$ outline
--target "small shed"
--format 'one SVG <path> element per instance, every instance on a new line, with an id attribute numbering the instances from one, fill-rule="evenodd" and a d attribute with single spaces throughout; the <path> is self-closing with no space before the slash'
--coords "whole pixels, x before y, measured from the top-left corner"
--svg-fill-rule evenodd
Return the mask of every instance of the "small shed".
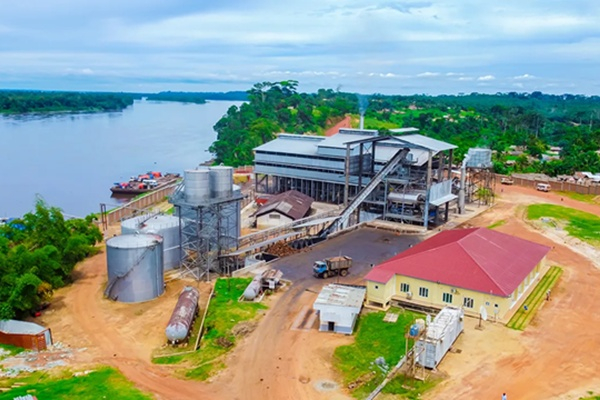
<path id="1" fill-rule="evenodd" d="M 46 349 L 53 344 L 50 329 L 31 322 L 12 320 L 2 320 L 0 323 L 0 343 L 11 345 L 38 351 Z"/>
<path id="2" fill-rule="evenodd" d="M 271 197 L 270 199 L 255 212 L 257 228 L 262 229 L 284 225 L 303 218 L 309 214 L 313 200 L 311 197 L 299 192 L 295 190 L 291 190 Z"/>
<path id="3" fill-rule="evenodd" d="M 462 309 L 453 307 L 445 307 L 440 312 L 428 326 L 425 333 L 415 344 L 416 359 L 418 364 L 430 369 L 436 368 L 464 328 L 464 313 Z"/>
<path id="4" fill-rule="evenodd" d="M 314 309 L 318 311 L 320 321 L 319 328 L 320 331 L 330 331 L 347 334 L 352 334 L 358 314 L 360 313 L 366 292 L 366 287 L 335 284 L 329 284 L 322 289 L 313 306 Z"/>

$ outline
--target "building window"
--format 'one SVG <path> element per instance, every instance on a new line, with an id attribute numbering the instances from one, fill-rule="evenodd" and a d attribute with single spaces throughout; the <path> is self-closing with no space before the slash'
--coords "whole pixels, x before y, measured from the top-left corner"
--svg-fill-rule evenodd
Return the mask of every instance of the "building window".
<path id="1" fill-rule="evenodd" d="M 269 219 L 280 219 L 280 214 L 272 213 L 270 214 L 269 215 Z"/>
<path id="2" fill-rule="evenodd" d="M 420 287 L 419 290 L 419 296 L 422 297 L 428 297 L 428 288 L 424 287 Z"/>
<path id="3" fill-rule="evenodd" d="M 444 293 L 443 292 L 442 301 L 448 303 L 452 303 L 453 299 L 453 295 L 450 293 Z"/>
<path id="4" fill-rule="evenodd" d="M 403 292 L 409 292 L 410 288 L 409 284 L 403 283 L 401 283 L 400 287 L 400 291 Z"/>
<path id="5" fill-rule="evenodd" d="M 466 308 L 473 308 L 474 306 L 474 301 L 473 299 L 468 297 L 464 297 L 463 302 L 463 306 Z"/>

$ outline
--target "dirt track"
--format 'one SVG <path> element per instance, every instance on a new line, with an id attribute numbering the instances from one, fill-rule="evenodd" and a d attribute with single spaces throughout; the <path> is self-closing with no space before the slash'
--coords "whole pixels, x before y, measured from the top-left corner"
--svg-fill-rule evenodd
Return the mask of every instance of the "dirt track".
<path id="1" fill-rule="evenodd" d="M 336 255 L 343 245 L 357 263 L 357 270 L 347 278 L 348 282 L 359 282 L 369 263 L 389 257 L 406 246 L 403 238 L 375 231 L 362 239 L 360 234 L 332 239 L 306 253 L 286 258 L 277 264 L 295 281 L 289 290 L 276 297 L 271 308 L 256 330 L 233 351 L 225 362 L 229 367 L 209 383 L 179 380 L 173 377 L 171 368 L 150 364 L 150 350 L 156 346 L 156 336 L 140 337 L 133 325 L 145 322 L 142 331 L 155 330 L 159 320 L 162 326 L 176 300 L 180 286 L 170 285 L 160 301 L 149 302 L 139 308 L 117 305 L 102 298 L 102 287 L 106 278 L 105 254 L 101 254 L 77 266 L 78 279 L 75 284 L 58 292 L 52 307 L 55 311 L 44 317 L 44 323 L 50 326 L 58 339 L 75 347 L 88 347 L 86 362 L 109 364 L 119 369 L 140 388 L 154 393 L 160 399 L 345 399 L 347 392 L 342 388 L 319 392 L 315 386 L 318 381 L 339 381 L 332 364 L 333 349 L 352 340 L 344 336 L 289 330 L 303 306 L 311 305 L 323 281 L 313 279 L 308 271 L 311 262 L 324 256 Z M 600 367 L 600 336 L 596 327 L 600 326 L 600 314 L 595 311 L 599 301 L 600 271 L 582 256 L 546 238 L 514 216 L 518 206 L 538 201 L 562 204 L 600 215 L 600 207 L 564 198 L 562 202 L 559 195 L 514 186 L 504 188 L 500 202 L 493 210 L 471 221 L 471 225 L 486 226 L 501 219 L 508 220 L 498 230 L 555 247 L 549 255 L 549 262 L 563 266 L 565 271 L 556 291 L 524 333 L 509 330 L 497 324 L 475 333 L 471 319 L 462 340 L 463 353 L 447 355 L 441 368 L 451 376 L 426 398 L 433 399 L 493 399 L 506 390 L 510 399 L 546 399 L 559 397 L 574 389 L 584 392 L 599 386 L 594 380 Z"/>
<path id="2" fill-rule="evenodd" d="M 524 333 L 505 332 L 507 346 L 495 335 L 477 351 L 488 356 L 481 357 L 481 363 L 472 366 L 464 354 L 448 354 L 446 365 L 451 364 L 454 370 L 446 370 L 451 377 L 425 398 L 434 399 L 443 398 L 488 399 L 499 398 L 504 391 L 512 399 L 523 399 L 578 398 L 591 389 L 598 390 L 597 373 L 600 369 L 600 334 L 597 328 L 600 324 L 600 315 L 597 311 L 600 295 L 597 289 L 600 285 L 600 272 L 589 260 L 558 243 L 549 240 L 515 215 L 517 206 L 537 202 L 554 202 L 600 215 L 600 207 L 564 198 L 552 193 L 543 193 L 524 188 L 512 187 L 500 194 L 504 197 L 494 210 L 471 221 L 473 226 L 485 226 L 507 216 L 512 216 L 505 225 L 501 226 L 497 230 L 554 247 L 548 257 L 549 263 L 560 265 L 564 268 L 564 273 L 550 301 L 546 303 Z M 474 336 L 478 332 L 466 330 L 465 335 Z M 468 339 L 462 342 L 463 347 L 472 341 Z M 574 390 L 573 397 L 564 395 Z"/>

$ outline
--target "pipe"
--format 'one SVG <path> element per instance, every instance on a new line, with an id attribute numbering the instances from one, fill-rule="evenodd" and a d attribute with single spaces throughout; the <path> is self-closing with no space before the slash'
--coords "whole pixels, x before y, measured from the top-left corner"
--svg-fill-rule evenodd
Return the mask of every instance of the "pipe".
<path id="1" fill-rule="evenodd" d="M 458 202 L 459 208 L 459 214 L 464 214 L 465 208 L 465 197 L 466 175 L 466 165 L 470 158 L 470 154 L 466 154 L 463 160 L 461 167 L 461 172 L 459 192 Z"/>
<path id="2" fill-rule="evenodd" d="M 359 129 L 362 130 L 364 129 L 364 114 L 360 114 L 360 116 Z"/>

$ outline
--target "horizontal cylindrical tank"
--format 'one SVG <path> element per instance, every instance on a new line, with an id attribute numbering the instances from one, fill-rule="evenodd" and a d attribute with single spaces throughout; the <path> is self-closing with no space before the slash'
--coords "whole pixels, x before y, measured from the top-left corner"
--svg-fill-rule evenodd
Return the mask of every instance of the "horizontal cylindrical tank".
<path id="1" fill-rule="evenodd" d="M 210 176 L 210 194 L 211 198 L 226 198 L 231 197 L 232 193 L 233 179 L 233 168 L 225 166 L 215 166 L 209 168 Z"/>
<path id="2" fill-rule="evenodd" d="M 179 297 L 168 324 L 165 331 L 168 340 L 172 343 L 177 343 L 185 339 L 188 335 L 196 315 L 198 307 L 199 293 L 197 289 L 187 285 L 182 291 Z"/>
<path id="3" fill-rule="evenodd" d="M 211 197 L 210 170 L 206 167 L 198 167 L 198 169 L 184 171 L 184 193 L 186 202 L 193 204 L 200 204 Z"/>
<path id="4" fill-rule="evenodd" d="M 476 148 L 469 148 L 468 153 L 469 157 L 466 164 L 467 167 L 478 168 L 487 168 L 491 167 L 492 163 L 491 159 L 492 155 L 492 149 Z"/>
<path id="5" fill-rule="evenodd" d="M 260 294 L 262 287 L 262 274 L 256 275 L 244 291 L 243 295 L 246 300 L 253 300 Z"/>
<path id="6" fill-rule="evenodd" d="M 157 234 L 163 238 L 164 264 L 164 270 L 167 271 L 179 267 L 181 260 L 181 245 L 179 227 L 179 218 L 171 215 L 157 215 L 149 217 L 147 214 L 140 216 L 128 219 L 121 222 L 121 234 L 129 234 L 144 233 Z"/>
<path id="7" fill-rule="evenodd" d="M 163 238 L 154 234 L 117 235 L 107 240 L 106 244 L 108 275 L 108 285 L 107 289 L 109 297 L 122 302 L 134 303 L 153 299 L 161 295 L 164 291 Z"/>

